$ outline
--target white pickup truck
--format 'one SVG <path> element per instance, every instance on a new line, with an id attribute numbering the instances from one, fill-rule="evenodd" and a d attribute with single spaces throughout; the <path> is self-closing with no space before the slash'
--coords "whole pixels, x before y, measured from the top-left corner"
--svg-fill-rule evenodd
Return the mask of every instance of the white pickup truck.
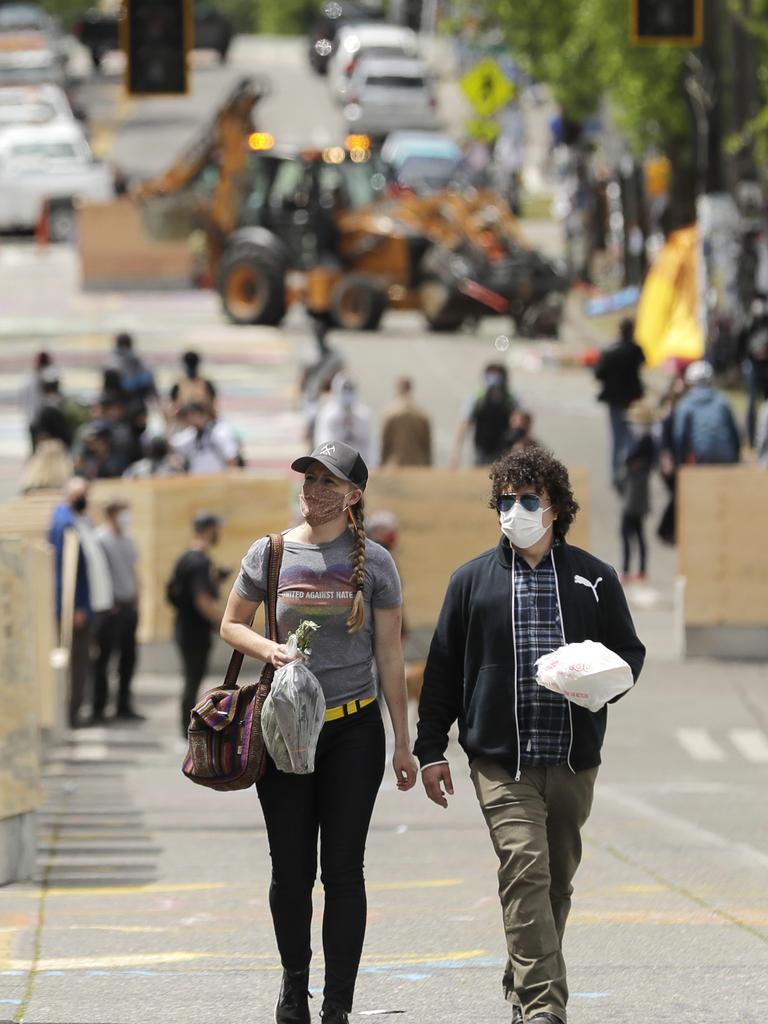
<path id="1" fill-rule="evenodd" d="M 76 199 L 107 201 L 114 196 L 113 174 L 108 166 L 95 161 L 82 131 L 76 123 L 51 123 L 44 126 L 21 126 L 4 129 L 0 134 L 0 230 L 8 231 L 33 229 L 38 223 L 45 202 L 49 201 L 49 236 L 52 241 L 64 241 L 73 238 L 75 221 L 72 205 Z"/>

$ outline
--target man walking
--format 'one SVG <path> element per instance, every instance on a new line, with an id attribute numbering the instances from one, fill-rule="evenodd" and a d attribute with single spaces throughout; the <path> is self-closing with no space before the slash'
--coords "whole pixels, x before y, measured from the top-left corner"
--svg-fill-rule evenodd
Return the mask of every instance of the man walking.
<path id="1" fill-rule="evenodd" d="M 114 603 L 110 613 L 103 617 L 96 634 L 97 654 L 94 665 L 93 717 L 97 722 L 104 719 L 109 690 L 108 673 L 113 654 L 118 655 L 118 688 L 115 712 L 115 718 L 130 721 L 144 721 L 144 716 L 138 713 L 133 706 L 131 691 L 137 656 L 136 637 L 138 622 L 138 584 L 136 567 L 138 556 L 135 544 L 128 532 L 130 512 L 127 503 L 119 499 L 113 499 L 105 507 L 106 523 L 97 530 L 97 537 L 109 565 L 114 595 Z"/>
<path id="2" fill-rule="evenodd" d="M 431 424 L 427 415 L 413 403 L 413 384 L 409 378 L 401 377 L 396 383 L 397 403 L 385 413 L 382 430 L 381 453 L 381 461 L 383 466 L 430 466 L 432 462 Z"/>
<path id="3" fill-rule="evenodd" d="M 226 571 L 215 569 L 209 552 L 219 542 L 220 518 L 212 513 L 202 512 L 193 519 L 194 535 L 188 549 L 177 560 L 167 586 L 167 597 L 176 610 L 174 637 L 180 656 L 184 679 L 180 708 L 182 737 L 186 739 L 191 711 L 196 702 L 200 685 L 207 672 L 213 632 L 220 629 L 221 614 L 216 603 L 218 598 L 221 579 L 227 575 Z"/>
<path id="4" fill-rule="evenodd" d="M 631 441 L 631 433 L 625 417 L 626 410 L 631 403 L 642 397 L 644 389 L 639 372 L 645 360 L 644 352 L 634 339 L 635 323 L 628 318 L 621 321 L 619 329 L 620 335 L 618 340 L 603 350 L 594 367 L 594 376 L 603 385 L 597 399 L 608 405 L 612 444 L 611 459 L 612 484 L 617 487 L 626 455 L 626 451 Z"/>
<path id="5" fill-rule="evenodd" d="M 89 482 L 81 477 L 74 477 L 68 481 L 65 491 L 65 500 L 54 508 L 48 539 L 54 550 L 55 590 L 55 610 L 57 621 L 62 622 L 65 538 L 69 530 L 77 534 L 79 545 L 74 595 L 68 703 L 68 722 L 72 729 L 92 722 L 81 719 L 81 710 L 91 674 L 91 643 L 95 631 L 113 604 L 113 593 L 109 568 L 87 513 L 88 505 Z"/>
<path id="6" fill-rule="evenodd" d="M 591 639 L 604 644 L 628 662 L 636 680 L 646 653 L 637 637 L 617 575 L 609 565 L 566 543 L 565 537 L 578 509 L 565 467 L 547 449 L 531 446 L 502 457 L 493 465 L 491 505 L 498 514 L 502 536 L 497 546 L 462 566 L 452 575 L 426 664 L 415 751 L 421 763 L 423 783 L 428 797 L 445 808 L 453 789 L 446 753 L 449 729 L 458 720 L 459 740 L 469 759 L 473 783 L 499 860 L 499 890 L 509 956 L 503 980 L 505 997 L 513 1004 L 512 1024 L 565 1024 L 568 993 L 562 947 L 574 876 L 581 857 L 581 830 L 589 815 L 606 724 L 606 709 L 593 714 L 535 683 L 535 660 L 565 644 Z"/>

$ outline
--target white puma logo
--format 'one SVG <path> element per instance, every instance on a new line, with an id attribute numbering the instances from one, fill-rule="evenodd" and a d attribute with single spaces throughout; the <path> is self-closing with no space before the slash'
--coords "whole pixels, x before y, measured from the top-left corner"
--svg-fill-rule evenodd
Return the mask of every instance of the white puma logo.
<path id="1" fill-rule="evenodd" d="M 599 597 L 597 593 L 597 587 L 603 578 L 599 577 L 594 584 L 584 577 L 578 574 L 574 576 L 574 582 L 584 585 L 592 589 L 597 603 L 599 603 Z"/>
<path id="2" fill-rule="evenodd" d="M 319 454 L 322 455 L 331 455 L 335 454 L 335 445 L 326 444 L 320 449 Z"/>

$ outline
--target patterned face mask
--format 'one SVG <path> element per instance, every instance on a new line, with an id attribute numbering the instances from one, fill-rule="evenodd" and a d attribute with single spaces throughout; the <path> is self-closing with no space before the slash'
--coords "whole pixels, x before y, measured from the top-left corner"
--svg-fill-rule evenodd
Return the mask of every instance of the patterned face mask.
<path id="1" fill-rule="evenodd" d="M 349 493 L 341 494 L 326 487 L 305 484 L 300 495 L 300 506 L 302 514 L 308 525 L 315 527 L 329 522 L 341 515 L 347 509 L 346 500 L 349 496 Z"/>

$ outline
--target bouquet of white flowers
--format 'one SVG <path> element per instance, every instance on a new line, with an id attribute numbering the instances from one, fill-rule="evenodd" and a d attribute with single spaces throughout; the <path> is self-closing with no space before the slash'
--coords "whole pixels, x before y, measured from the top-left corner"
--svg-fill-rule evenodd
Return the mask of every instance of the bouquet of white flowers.
<path id="1" fill-rule="evenodd" d="M 311 640 L 319 625 L 309 620 L 303 620 L 294 633 L 290 634 L 286 645 L 296 659 L 275 673 L 271 689 L 262 708 L 262 727 L 266 749 L 280 771 L 307 774 L 313 771 L 317 742 L 324 720 L 326 705 L 320 684 L 305 663 L 311 653 Z"/>

